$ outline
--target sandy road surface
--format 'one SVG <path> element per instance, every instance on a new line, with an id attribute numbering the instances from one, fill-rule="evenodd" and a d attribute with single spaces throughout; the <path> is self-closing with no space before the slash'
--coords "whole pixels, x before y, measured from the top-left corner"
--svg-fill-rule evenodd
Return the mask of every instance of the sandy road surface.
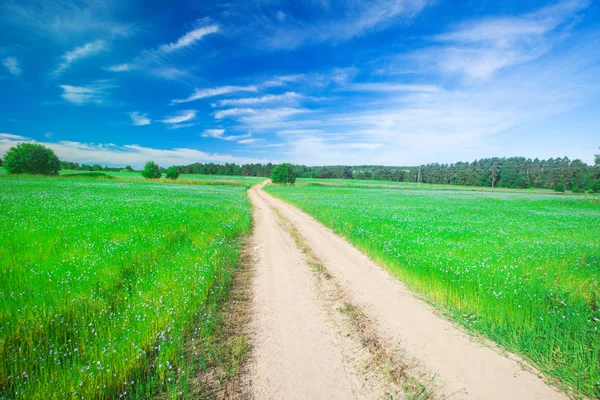
<path id="1" fill-rule="evenodd" d="M 443 319 L 425 303 L 417 299 L 398 281 L 347 242 L 307 215 L 289 204 L 274 198 L 255 186 L 248 193 L 255 208 L 254 223 L 255 268 L 253 288 L 253 347 L 250 378 L 254 399 L 331 399 L 380 398 L 382 394 L 369 391 L 370 387 L 361 382 L 360 371 L 352 367 L 344 357 L 344 340 L 329 319 L 314 287 L 314 278 L 306 259 L 277 215 L 275 209 L 291 224 L 351 301 L 372 321 L 376 332 L 384 342 L 398 344 L 406 354 L 406 358 L 418 363 L 417 369 L 435 377 L 431 390 L 432 398 L 470 399 L 565 399 L 565 395 L 548 386 L 537 375 L 522 369 L 516 356 L 507 357 L 473 340 L 453 324 Z"/>

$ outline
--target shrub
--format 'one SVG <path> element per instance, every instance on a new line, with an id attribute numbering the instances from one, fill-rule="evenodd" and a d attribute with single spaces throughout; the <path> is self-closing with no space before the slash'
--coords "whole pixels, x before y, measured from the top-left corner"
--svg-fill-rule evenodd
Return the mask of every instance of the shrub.
<path id="1" fill-rule="evenodd" d="M 591 189 L 590 189 L 586 192 L 589 194 L 594 194 L 595 192 Z"/>
<path id="2" fill-rule="evenodd" d="M 554 188 L 554 191 L 557 192 L 565 192 L 565 189 L 564 184 L 560 183 L 557 183 Z"/>
<path id="3" fill-rule="evenodd" d="M 600 193 L 600 180 L 596 180 L 593 184 L 592 183 L 591 190 L 596 193 Z"/>
<path id="4" fill-rule="evenodd" d="M 179 177 L 179 172 L 177 167 L 173 166 L 172 166 L 168 168 L 166 172 L 166 178 L 170 179 L 175 180 Z"/>
<path id="5" fill-rule="evenodd" d="M 293 172 L 291 164 L 287 163 L 283 163 L 274 167 L 272 171 L 271 178 L 272 183 L 277 183 L 288 184 L 286 183 L 294 184 L 296 179 L 295 175 Z"/>
<path id="6" fill-rule="evenodd" d="M 151 161 L 150 161 L 148 162 L 147 162 L 142 172 L 142 176 L 145 178 L 150 179 L 156 179 L 161 178 L 162 174 L 160 171 L 159 167 L 155 162 Z"/>
<path id="7" fill-rule="evenodd" d="M 10 174 L 22 174 L 57 175 L 60 168 L 60 162 L 54 151 L 40 144 L 26 143 L 21 143 L 9 149 L 5 156 L 4 166 Z"/>
<path id="8" fill-rule="evenodd" d="M 573 186 L 572 192 L 575 193 L 583 193 L 584 191 L 578 187 L 576 185 L 574 188 Z"/>

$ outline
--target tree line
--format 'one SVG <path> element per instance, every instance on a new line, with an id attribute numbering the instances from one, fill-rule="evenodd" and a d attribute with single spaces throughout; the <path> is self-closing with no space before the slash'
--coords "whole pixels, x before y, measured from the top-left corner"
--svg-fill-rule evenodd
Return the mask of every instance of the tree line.
<path id="1" fill-rule="evenodd" d="M 443 163 L 433 163 L 416 166 L 397 167 L 370 165 L 350 166 L 312 166 L 285 164 L 285 179 L 290 182 L 297 177 L 323 179 L 366 179 L 405 182 L 511 188 L 545 188 L 550 189 L 563 188 L 569 190 L 589 190 L 600 191 L 600 154 L 596 154 L 594 165 L 589 165 L 578 159 L 571 160 L 567 157 L 544 160 L 519 157 L 485 158 L 471 162 Z M 91 165 L 59 160 L 53 151 L 41 145 L 24 143 L 11 148 L 5 156 L 4 165 L 11 173 L 32 173 L 57 174 L 59 169 L 91 171 L 135 171 L 129 164 L 126 168 L 102 166 L 98 164 Z M 271 163 L 263 164 L 259 163 L 239 165 L 232 163 L 219 164 L 198 162 L 189 165 L 173 166 L 167 169 L 154 164 L 155 170 L 150 175 L 167 174 L 172 177 L 184 174 L 225 175 L 244 176 L 271 177 L 277 165 Z M 279 175 L 283 172 L 276 170 Z"/>
<path id="2" fill-rule="evenodd" d="M 471 162 L 443 163 L 433 163 L 416 166 L 397 167 L 370 165 L 350 166 L 321 166 L 291 165 L 291 173 L 294 177 L 324 179 L 365 179 L 404 182 L 511 188 L 542 188 L 553 189 L 559 184 L 568 190 L 578 189 L 589 190 L 597 186 L 600 179 L 600 155 L 595 155 L 595 165 L 589 165 L 578 159 L 572 160 L 567 157 L 544 160 L 520 157 L 486 158 Z M 177 167 L 180 173 L 189 173 L 225 175 L 237 175 L 270 177 L 275 164 L 209 164 L 195 163 Z"/>

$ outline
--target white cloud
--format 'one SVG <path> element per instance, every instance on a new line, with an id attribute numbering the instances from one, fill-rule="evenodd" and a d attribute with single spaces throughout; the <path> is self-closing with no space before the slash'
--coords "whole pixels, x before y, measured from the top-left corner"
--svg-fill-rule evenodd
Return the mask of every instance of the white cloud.
<path id="1" fill-rule="evenodd" d="M 333 84 L 338 85 L 343 85 L 349 82 L 358 73 L 358 69 L 354 67 L 346 68 L 335 68 L 324 73 L 286 75 L 272 77 L 253 85 L 238 86 L 232 85 L 226 85 L 212 88 L 196 89 L 188 98 L 182 99 L 173 99 L 170 104 L 175 104 L 184 103 L 207 98 L 243 92 L 258 92 L 272 87 L 276 87 L 302 81 L 308 85 L 318 87 L 325 87 Z M 265 100 L 269 99 L 270 95 L 266 95 Z M 295 96 L 288 93 L 288 97 Z"/>
<path id="2" fill-rule="evenodd" d="M 113 72 L 129 72 L 135 70 L 157 77 L 169 80 L 181 80 L 194 77 L 189 70 L 177 66 L 170 62 L 171 54 L 191 46 L 198 42 L 205 36 L 219 31 L 218 25 L 210 25 L 195 29 L 187 33 L 175 42 L 161 45 L 156 48 L 143 50 L 130 62 L 106 67 L 103 69 Z M 173 103 L 184 103 L 193 99 L 174 100 Z"/>
<path id="3" fill-rule="evenodd" d="M 223 135 L 225 131 L 224 129 L 205 129 L 202 135 L 204 137 L 219 138 L 223 137 Z"/>
<path id="4" fill-rule="evenodd" d="M 132 112 L 128 113 L 132 121 L 133 125 L 138 126 L 148 125 L 151 124 L 151 120 L 147 117 L 147 114 L 142 114 L 135 111 L 136 112 Z"/>
<path id="5" fill-rule="evenodd" d="M 221 140 L 232 141 L 238 140 L 246 138 L 248 138 L 251 136 L 249 134 L 239 135 L 225 135 L 225 130 L 223 129 L 205 129 L 202 135 L 203 137 L 221 139 Z"/>
<path id="6" fill-rule="evenodd" d="M 172 101 L 172 104 L 176 104 L 189 102 L 210 97 L 234 93 L 239 92 L 257 92 L 259 87 L 250 85 L 251 86 L 223 86 L 212 88 L 196 89 L 192 95 L 185 99 L 176 99 Z"/>
<path id="7" fill-rule="evenodd" d="M 360 83 L 349 85 L 344 87 L 343 90 L 353 91 L 376 92 L 429 92 L 434 93 L 442 90 L 439 86 L 435 85 L 413 84 L 400 84 L 389 82 L 385 82 L 383 83 Z"/>
<path id="8" fill-rule="evenodd" d="M 71 64 L 77 61 L 97 54 L 101 52 L 106 50 L 106 44 L 104 40 L 97 40 L 92 42 L 87 43 L 82 46 L 76 48 L 66 53 L 62 57 L 62 62 L 58 66 L 53 72 L 52 75 L 56 77 L 63 73 L 67 69 L 71 66 Z"/>
<path id="9" fill-rule="evenodd" d="M 21 74 L 21 68 L 20 68 L 18 59 L 15 57 L 9 56 L 11 57 L 5 57 L 2 62 L 3 66 L 8 70 L 8 72 L 15 76 L 17 76 Z"/>
<path id="10" fill-rule="evenodd" d="M 175 125 L 195 119 L 197 112 L 196 110 L 182 110 L 174 115 L 164 118 L 161 122 L 168 124 L 173 124 Z M 190 125 L 185 124 L 188 126 Z"/>
<path id="11" fill-rule="evenodd" d="M 267 46 L 279 49 L 293 49 L 306 43 L 337 42 L 346 40 L 361 36 L 369 32 L 383 29 L 394 23 L 405 23 L 411 20 L 434 1 L 422 0 L 374 0 L 370 1 L 326 1 L 321 3 L 324 10 L 318 14 L 324 16 L 308 20 L 294 19 L 289 16 L 283 20 L 276 19 L 276 22 L 268 25 L 263 22 L 264 36 L 263 41 Z M 314 8 L 317 4 L 311 3 L 308 7 Z M 300 8 L 304 3 L 299 3 Z"/>
<path id="12" fill-rule="evenodd" d="M 222 110 L 215 112 L 214 117 L 217 119 L 230 118 L 228 117 L 238 118 L 245 123 L 256 124 L 272 122 L 281 120 L 294 115 L 308 112 L 310 111 L 306 109 L 282 107 L 282 108 L 257 109 L 245 108 L 234 108 Z"/>
<path id="13" fill-rule="evenodd" d="M 265 139 L 255 138 L 248 138 L 250 139 L 246 139 L 238 140 L 237 143 L 240 144 L 251 144 L 262 141 Z"/>
<path id="14" fill-rule="evenodd" d="M 137 168 L 142 168 L 147 161 L 153 160 L 162 166 L 185 165 L 196 162 L 211 163 L 264 163 L 268 161 L 262 159 L 239 157 L 225 154 L 211 153 L 189 148 L 158 149 L 141 146 L 134 144 L 119 146 L 112 144 L 71 142 L 67 141 L 40 143 L 54 150 L 61 159 L 80 163 L 122 166 L 131 165 Z M 35 142 L 27 138 L 19 135 L 0 133 L 0 156 L 3 156 L 8 149 L 20 142 Z"/>
<path id="15" fill-rule="evenodd" d="M 217 102 L 218 106 L 232 106 L 257 105 L 276 102 L 283 103 L 296 102 L 304 97 L 294 92 L 287 92 L 282 94 L 276 95 L 271 94 L 259 97 L 248 98 L 230 99 L 224 99 Z"/>
<path id="16" fill-rule="evenodd" d="M 542 8 L 537 11 L 519 16 L 501 17 L 490 17 L 461 23 L 451 31 L 432 38 L 436 45 L 414 53 L 411 58 L 417 61 L 422 68 L 429 69 L 433 67 L 447 74 L 458 75 L 480 81 L 487 80 L 499 71 L 509 67 L 529 62 L 537 59 L 550 51 L 555 44 L 563 38 L 562 34 L 570 29 L 579 12 L 589 6 L 589 0 L 568 0 Z"/>
<path id="17" fill-rule="evenodd" d="M 549 137 L 538 130 L 529 130 L 537 125 L 575 109 L 600 94 L 600 84 L 593 79 L 600 74 L 600 54 L 590 53 L 600 42 L 597 37 L 582 47 L 556 57 L 551 61 L 537 62 L 478 85 L 423 94 L 419 92 L 383 92 L 363 104 L 355 104 L 351 109 L 335 112 L 329 112 L 317 119 L 313 114 L 311 120 L 296 120 L 279 124 L 279 136 L 286 141 L 292 161 L 301 163 L 358 164 L 380 163 L 390 165 L 413 164 L 432 161 L 447 162 L 493 156 L 523 155 L 533 157 L 551 144 L 556 148 L 553 157 L 565 155 L 555 144 L 563 143 L 569 147 L 573 141 L 568 134 Z M 508 142 L 514 130 L 520 138 L 538 139 L 535 149 L 517 148 L 517 153 L 500 143 Z M 581 143 L 580 148 L 572 151 L 568 156 L 591 160 L 589 144 Z"/>
<path id="18" fill-rule="evenodd" d="M 107 104 L 107 97 L 108 99 L 110 89 L 116 88 L 116 86 L 105 81 L 97 81 L 91 84 L 83 86 L 61 85 L 60 86 L 63 90 L 62 98 L 69 102 L 78 105 L 90 104 L 103 105 Z"/>
<path id="19" fill-rule="evenodd" d="M 113 72 L 127 72 L 135 70 L 137 67 L 136 65 L 128 63 L 122 63 L 124 64 L 120 64 L 107 67 L 104 69 Z"/>
<path id="20" fill-rule="evenodd" d="M 214 117 L 217 119 L 221 119 L 229 117 L 237 117 L 242 115 L 255 114 L 256 114 L 257 111 L 253 109 L 247 108 L 230 108 L 232 109 L 227 109 L 218 111 L 214 113 Z"/>
<path id="21" fill-rule="evenodd" d="M 208 25 L 210 26 L 201 27 L 193 30 L 187 33 L 183 36 L 178 39 L 177 42 L 163 45 L 159 46 L 159 50 L 163 52 L 168 53 L 190 46 L 202 39 L 205 36 L 219 31 L 219 27 L 216 25 Z"/>
<path id="22" fill-rule="evenodd" d="M 309 135 L 309 136 L 322 134 L 324 131 L 320 129 L 284 129 L 278 131 L 278 135 Z"/>
<path id="23" fill-rule="evenodd" d="M 20 29 L 27 29 L 32 33 L 41 37 L 59 40 L 73 40 L 74 38 L 92 35 L 100 35 L 104 37 L 127 36 L 136 30 L 132 25 L 120 22 L 115 16 L 115 6 L 118 2 L 95 0 L 66 1 L 62 0 L 45 0 L 43 1 L 5 1 L 0 3 L 0 19 L 7 24 L 16 26 Z"/>
<path id="24" fill-rule="evenodd" d="M 301 80 L 306 75 L 302 74 L 294 74 L 292 75 L 276 76 L 262 83 L 261 86 L 265 88 L 267 87 L 282 86 L 294 82 Z"/>
<path id="25" fill-rule="evenodd" d="M 24 137 L 24 136 L 6 133 L 0 133 L 0 140 L 9 141 L 21 141 L 28 140 L 28 138 Z"/>

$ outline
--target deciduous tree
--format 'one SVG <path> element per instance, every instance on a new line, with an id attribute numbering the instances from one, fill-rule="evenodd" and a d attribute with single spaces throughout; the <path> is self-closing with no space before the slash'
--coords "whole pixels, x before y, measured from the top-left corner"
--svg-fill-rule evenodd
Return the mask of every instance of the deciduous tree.
<path id="1" fill-rule="evenodd" d="M 294 184 L 296 179 L 291 164 L 287 163 L 283 163 L 273 168 L 271 176 L 271 181 L 275 183 L 288 184 L 286 183 Z"/>
<path id="2" fill-rule="evenodd" d="M 162 174 L 160 171 L 159 167 L 155 162 L 151 161 L 150 161 L 148 162 L 147 162 L 142 172 L 142 176 L 145 178 L 150 179 L 156 179 L 161 178 Z"/>
<path id="3" fill-rule="evenodd" d="M 60 162 L 53 150 L 42 145 L 31 143 L 21 143 L 9 149 L 5 156 L 4 166 L 10 174 L 26 174 L 49 175 L 57 175 L 60 168 Z"/>

